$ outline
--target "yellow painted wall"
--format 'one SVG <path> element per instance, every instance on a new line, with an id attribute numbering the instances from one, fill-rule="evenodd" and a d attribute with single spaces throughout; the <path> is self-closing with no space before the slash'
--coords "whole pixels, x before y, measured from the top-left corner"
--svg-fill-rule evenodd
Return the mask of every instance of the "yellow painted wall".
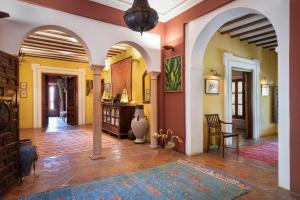
<path id="1" fill-rule="evenodd" d="M 86 73 L 86 80 L 92 80 L 93 76 L 92 71 L 87 63 L 82 63 L 66 61 L 50 59 L 39 58 L 29 57 L 24 57 L 20 63 L 19 72 L 19 78 L 20 82 L 27 82 L 27 98 L 20 98 L 19 94 L 20 117 L 20 128 L 33 128 L 33 76 L 31 66 L 32 63 L 39 64 L 43 66 L 50 66 L 66 68 L 70 68 L 77 69 L 81 68 L 85 69 Z M 91 124 L 92 122 L 92 94 L 88 95 L 90 96 L 86 96 L 86 103 L 85 107 L 86 111 L 85 115 L 86 119 L 86 124 Z"/>
<path id="2" fill-rule="evenodd" d="M 220 82 L 220 95 L 208 95 L 204 94 L 204 114 L 219 113 L 220 117 L 224 120 L 224 74 L 223 53 L 228 52 L 232 53 L 236 56 L 251 59 L 257 59 L 261 62 L 260 75 L 260 79 L 261 81 L 266 77 L 268 81 L 272 83 L 272 86 L 270 88 L 270 97 L 262 97 L 260 94 L 260 131 L 261 136 L 272 135 L 277 133 L 277 124 L 272 122 L 272 115 L 273 87 L 277 85 L 277 74 L 278 70 L 277 61 L 277 52 L 271 51 L 258 47 L 254 44 L 250 44 L 241 41 L 237 38 L 231 38 L 228 34 L 223 35 L 217 32 L 210 41 L 207 48 L 205 53 L 204 66 L 204 76 L 207 78 L 212 77 L 211 74 L 210 69 L 215 69 L 221 75 Z M 205 142 L 207 140 L 207 128 L 206 119 L 204 119 Z"/>
<path id="3" fill-rule="evenodd" d="M 111 65 L 119 61 L 129 57 L 132 56 L 133 61 L 132 66 L 132 102 L 129 103 L 136 104 L 142 104 L 144 105 L 144 110 L 145 114 L 148 118 L 149 120 L 150 114 L 150 104 L 143 104 L 142 88 L 142 79 L 143 75 L 146 70 L 146 64 L 141 54 L 134 48 L 129 48 L 124 52 L 118 55 L 106 60 L 106 66 L 103 73 L 102 74 L 102 79 L 104 79 L 105 83 L 111 83 Z M 150 136 L 149 131 L 148 129 L 148 134 L 146 134 L 146 138 L 149 142 L 150 140 Z"/>

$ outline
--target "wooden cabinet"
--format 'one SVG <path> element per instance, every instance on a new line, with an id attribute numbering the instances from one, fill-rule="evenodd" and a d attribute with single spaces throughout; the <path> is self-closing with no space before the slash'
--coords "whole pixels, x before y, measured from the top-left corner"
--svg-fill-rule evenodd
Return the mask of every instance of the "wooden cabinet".
<path id="1" fill-rule="evenodd" d="M 18 59 L 5 53 L 0 51 L 0 198 L 1 200 L 1 195 L 7 188 L 15 183 L 19 180 L 19 139 L 18 112 L 17 99 L 18 77 Z"/>
<path id="2" fill-rule="evenodd" d="M 136 106 L 127 105 L 123 105 L 103 104 L 102 107 L 102 126 L 103 130 L 107 132 L 115 135 L 119 138 L 122 136 L 127 136 L 128 132 L 131 128 L 131 121 L 134 115 L 135 107 Z"/>

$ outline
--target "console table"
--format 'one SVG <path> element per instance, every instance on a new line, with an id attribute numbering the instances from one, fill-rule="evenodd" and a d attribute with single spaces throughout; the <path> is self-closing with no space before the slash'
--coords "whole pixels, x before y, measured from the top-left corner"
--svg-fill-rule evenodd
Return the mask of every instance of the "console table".
<path id="1" fill-rule="evenodd" d="M 128 132 L 131 128 L 131 121 L 133 118 L 135 110 L 135 106 L 134 105 L 120 104 L 102 104 L 102 125 L 103 131 L 105 131 L 111 134 L 116 135 L 119 139 L 123 136 L 128 136 Z"/>

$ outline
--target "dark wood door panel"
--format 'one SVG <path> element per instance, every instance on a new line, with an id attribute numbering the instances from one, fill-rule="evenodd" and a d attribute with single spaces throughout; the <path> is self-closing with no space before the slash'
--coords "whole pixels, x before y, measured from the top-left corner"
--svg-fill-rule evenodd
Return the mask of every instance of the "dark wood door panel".
<path id="1" fill-rule="evenodd" d="M 17 99 L 18 77 L 18 70 L 19 64 L 17 58 L 5 53 L 0 51 L 0 194 L 2 194 L 4 190 L 8 189 L 8 188 L 19 180 L 19 158 L 18 154 L 19 150 L 19 135 L 18 108 Z"/>
<path id="2" fill-rule="evenodd" d="M 67 80 L 67 123 L 70 125 L 77 125 L 78 122 L 77 117 L 78 113 L 77 115 L 77 77 L 68 77 Z"/>

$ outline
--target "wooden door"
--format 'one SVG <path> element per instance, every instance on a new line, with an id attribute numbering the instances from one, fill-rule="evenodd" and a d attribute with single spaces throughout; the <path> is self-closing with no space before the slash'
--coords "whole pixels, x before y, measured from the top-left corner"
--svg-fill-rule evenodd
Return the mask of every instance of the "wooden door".
<path id="1" fill-rule="evenodd" d="M 253 138 L 253 110 L 252 85 L 252 72 L 244 72 L 243 75 L 245 82 L 244 86 L 245 94 L 245 122 L 246 134 L 246 138 L 251 139 Z"/>
<path id="2" fill-rule="evenodd" d="M 42 101 L 42 125 L 45 129 L 48 125 L 49 119 L 49 76 L 46 74 L 42 74 L 42 86 L 43 90 Z"/>
<path id="3" fill-rule="evenodd" d="M 77 117 L 77 77 L 68 77 L 67 80 L 67 123 L 70 125 L 77 125 L 78 122 Z"/>
<path id="4" fill-rule="evenodd" d="M 18 77 L 18 70 L 19 65 L 18 58 L 12 56 L 0 51 L 0 114 L 0 199 L 3 192 L 18 181 L 20 176 L 19 165 L 19 128 L 18 115 L 19 117 L 17 101 Z"/>

